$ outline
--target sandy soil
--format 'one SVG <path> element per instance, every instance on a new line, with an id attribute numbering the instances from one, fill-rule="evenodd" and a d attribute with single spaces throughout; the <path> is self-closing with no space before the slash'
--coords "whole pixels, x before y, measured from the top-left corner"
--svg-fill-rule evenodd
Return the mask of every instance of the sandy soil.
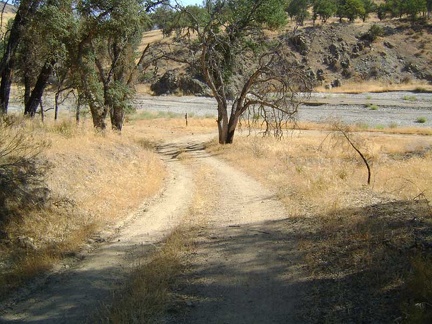
<path id="1" fill-rule="evenodd" d="M 127 279 L 127 275 L 137 259 L 150 250 L 155 243 L 163 239 L 187 214 L 194 192 L 194 173 L 205 167 L 211 177 L 205 188 L 211 196 L 205 207 L 205 225 L 198 234 L 196 252 L 191 259 L 191 271 L 185 274 L 183 288 L 189 307 L 186 312 L 173 313 L 165 321 L 175 323 L 181 322 L 190 323 L 261 323 L 266 322 L 283 323 L 290 322 L 290 314 L 295 304 L 296 290 L 291 285 L 296 274 L 294 249 L 295 243 L 287 240 L 287 233 L 282 233 L 277 224 L 288 216 L 274 195 L 254 180 L 203 151 L 203 143 L 215 135 L 203 135 L 173 140 L 160 146 L 159 151 L 165 160 L 171 175 L 161 196 L 141 208 L 128 218 L 122 226 L 108 231 L 94 250 L 85 252 L 81 256 L 82 260 L 52 273 L 29 289 L 20 292 L 1 310 L 0 321 L 6 323 L 84 323 L 99 305 Z M 180 151 L 183 157 L 188 154 L 188 160 L 178 158 Z"/>

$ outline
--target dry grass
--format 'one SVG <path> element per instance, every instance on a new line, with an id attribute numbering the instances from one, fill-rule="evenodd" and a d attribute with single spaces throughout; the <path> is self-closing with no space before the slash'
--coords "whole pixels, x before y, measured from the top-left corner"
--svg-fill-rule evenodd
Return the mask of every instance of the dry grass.
<path id="1" fill-rule="evenodd" d="M 299 233 L 299 249 L 303 254 L 304 267 L 308 270 L 309 276 L 303 298 L 305 307 L 300 315 L 305 322 L 381 322 L 410 320 L 417 316 L 415 304 L 422 303 L 424 319 L 431 314 L 430 300 L 413 293 L 417 288 L 409 289 L 419 276 L 420 286 L 426 283 L 421 278 L 431 279 L 425 270 L 431 265 L 421 267 L 411 262 L 413 256 L 425 256 L 430 260 L 432 241 L 432 212 L 429 203 L 432 199 L 432 150 L 432 140 L 429 136 L 384 134 L 380 133 L 355 133 L 349 134 L 372 164 L 372 186 L 366 186 L 367 171 L 356 152 L 338 137 L 330 136 L 327 130 L 313 131 L 295 131 L 280 141 L 271 138 L 251 137 L 238 137 L 233 145 L 225 146 L 212 145 L 211 151 L 240 167 L 276 191 L 288 210 L 291 222 L 297 226 L 302 223 L 303 230 Z M 412 277 L 411 270 L 419 267 L 421 275 Z M 402 305 L 406 305 L 404 312 Z"/>
<path id="2" fill-rule="evenodd" d="M 393 84 L 375 81 L 347 82 L 340 87 L 329 89 L 325 89 L 324 86 L 318 87 L 313 91 L 320 92 L 325 92 L 348 93 L 357 93 L 378 92 L 401 91 L 414 91 L 418 89 L 422 89 L 425 91 L 432 91 L 432 85 L 426 82 L 417 80 L 399 84 Z"/>
<path id="3" fill-rule="evenodd" d="M 78 127 L 71 121 L 42 125 L 35 121 L 28 124 L 24 131 L 43 136 L 51 142 L 51 147 L 42 152 L 41 159 L 48 161 L 51 167 L 44 177 L 45 184 L 49 192 L 49 197 L 43 206 L 21 210 L 19 215 L 4 224 L 2 230 L 6 236 L 0 248 L 1 267 L 0 279 L 1 295 L 31 278 L 51 268 L 56 261 L 68 255 L 74 255 L 93 234 L 110 225 L 115 227 L 117 223 L 124 219 L 146 199 L 156 194 L 162 186 L 165 170 L 160 160 L 155 154 L 140 146 L 135 138 L 110 133 L 96 134 L 91 127 L 84 126 Z"/>
<path id="4" fill-rule="evenodd" d="M 147 259 L 143 260 L 142 265 L 138 265 L 132 274 L 127 286 L 122 290 L 115 293 L 112 304 L 104 307 L 97 316 L 97 323 L 153 323 L 160 322 L 160 318 L 164 315 L 173 299 L 172 292 L 175 288 L 178 276 L 185 270 L 184 254 L 190 249 L 190 230 L 180 227 L 175 230 L 165 241 L 161 243 L 157 250 L 152 256 Z"/>

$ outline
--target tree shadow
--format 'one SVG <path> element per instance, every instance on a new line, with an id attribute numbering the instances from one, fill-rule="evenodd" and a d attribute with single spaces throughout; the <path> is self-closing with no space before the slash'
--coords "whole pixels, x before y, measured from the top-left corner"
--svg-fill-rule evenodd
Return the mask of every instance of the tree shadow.
<path id="1" fill-rule="evenodd" d="M 394 322 L 403 318 L 401 306 L 407 299 L 406 286 L 411 267 L 412 256 L 419 254 L 431 254 L 432 241 L 431 210 L 427 201 L 396 201 L 360 208 L 350 208 L 308 218 L 294 217 L 282 220 L 232 227 L 225 227 L 213 230 L 202 229 L 197 238 L 197 254 L 191 257 L 190 271 L 182 278 L 176 305 L 172 307 L 171 322 L 194 323 L 353 323 L 361 322 L 370 323 Z"/>

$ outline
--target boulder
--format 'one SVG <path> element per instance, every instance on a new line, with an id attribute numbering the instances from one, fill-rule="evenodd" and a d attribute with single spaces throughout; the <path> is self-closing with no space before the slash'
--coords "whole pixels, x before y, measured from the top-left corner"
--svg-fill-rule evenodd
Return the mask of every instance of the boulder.
<path id="1" fill-rule="evenodd" d="M 150 88 L 155 94 L 156 95 L 162 95 L 173 94 L 178 88 L 178 81 L 177 72 L 175 71 L 167 71 L 160 79 L 153 84 L 152 84 Z"/>

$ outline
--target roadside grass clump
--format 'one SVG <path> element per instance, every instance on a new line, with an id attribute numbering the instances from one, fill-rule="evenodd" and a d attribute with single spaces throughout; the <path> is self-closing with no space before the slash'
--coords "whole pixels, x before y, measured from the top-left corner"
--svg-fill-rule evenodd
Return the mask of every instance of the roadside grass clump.
<path id="1" fill-rule="evenodd" d="M 378 110 L 378 105 L 370 103 L 369 103 L 364 106 L 370 110 Z"/>
<path id="2" fill-rule="evenodd" d="M 412 95 L 404 95 L 402 99 L 405 101 L 409 101 L 414 102 L 412 101 L 417 101 L 417 97 Z"/>
<path id="3" fill-rule="evenodd" d="M 390 129 L 396 129 L 399 125 L 398 126 L 397 122 L 390 122 L 388 126 Z"/>
<path id="4" fill-rule="evenodd" d="M 178 227 L 166 240 L 158 245 L 156 251 L 147 259 L 142 260 L 142 264 L 137 266 L 135 270 L 133 271 L 126 287 L 114 294 L 114 299 L 111 305 L 106 305 L 100 309 L 97 315 L 97 322 L 102 323 L 157 323 L 166 312 L 168 307 L 172 304 L 174 299 L 172 291 L 176 286 L 179 279 L 179 275 L 185 270 L 185 263 L 182 256 L 188 251 L 191 240 L 190 233 L 190 229 Z"/>
<path id="5" fill-rule="evenodd" d="M 424 117 L 419 117 L 416 119 L 416 123 L 426 123 L 427 119 Z"/>
<path id="6" fill-rule="evenodd" d="M 318 318 L 326 322 L 349 322 L 353 321 L 378 322 L 409 320 L 409 316 L 401 309 L 404 304 L 414 305 L 425 300 L 411 304 L 415 299 L 413 293 L 406 293 L 410 284 L 415 265 L 411 260 L 417 254 L 432 256 L 429 248 L 432 243 L 432 212 L 430 204 L 432 197 L 432 168 L 431 139 L 427 136 L 420 137 L 371 132 L 352 133 L 353 128 L 350 135 L 370 163 L 372 171 L 371 185 L 366 185 L 366 170 L 357 153 L 342 138 L 332 136 L 329 131 L 295 131 L 281 140 L 257 137 L 237 137 L 233 145 L 220 149 L 211 146 L 211 151 L 230 161 L 274 190 L 286 207 L 288 217 L 295 220 L 296 226 L 302 226 L 303 230 L 299 230 L 299 250 L 303 256 L 302 262 L 309 276 L 302 295 L 304 308 L 298 311 L 305 322 Z M 421 275 L 413 275 L 423 282 Z M 255 154 L 258 146 L 260 154 Z"/>

